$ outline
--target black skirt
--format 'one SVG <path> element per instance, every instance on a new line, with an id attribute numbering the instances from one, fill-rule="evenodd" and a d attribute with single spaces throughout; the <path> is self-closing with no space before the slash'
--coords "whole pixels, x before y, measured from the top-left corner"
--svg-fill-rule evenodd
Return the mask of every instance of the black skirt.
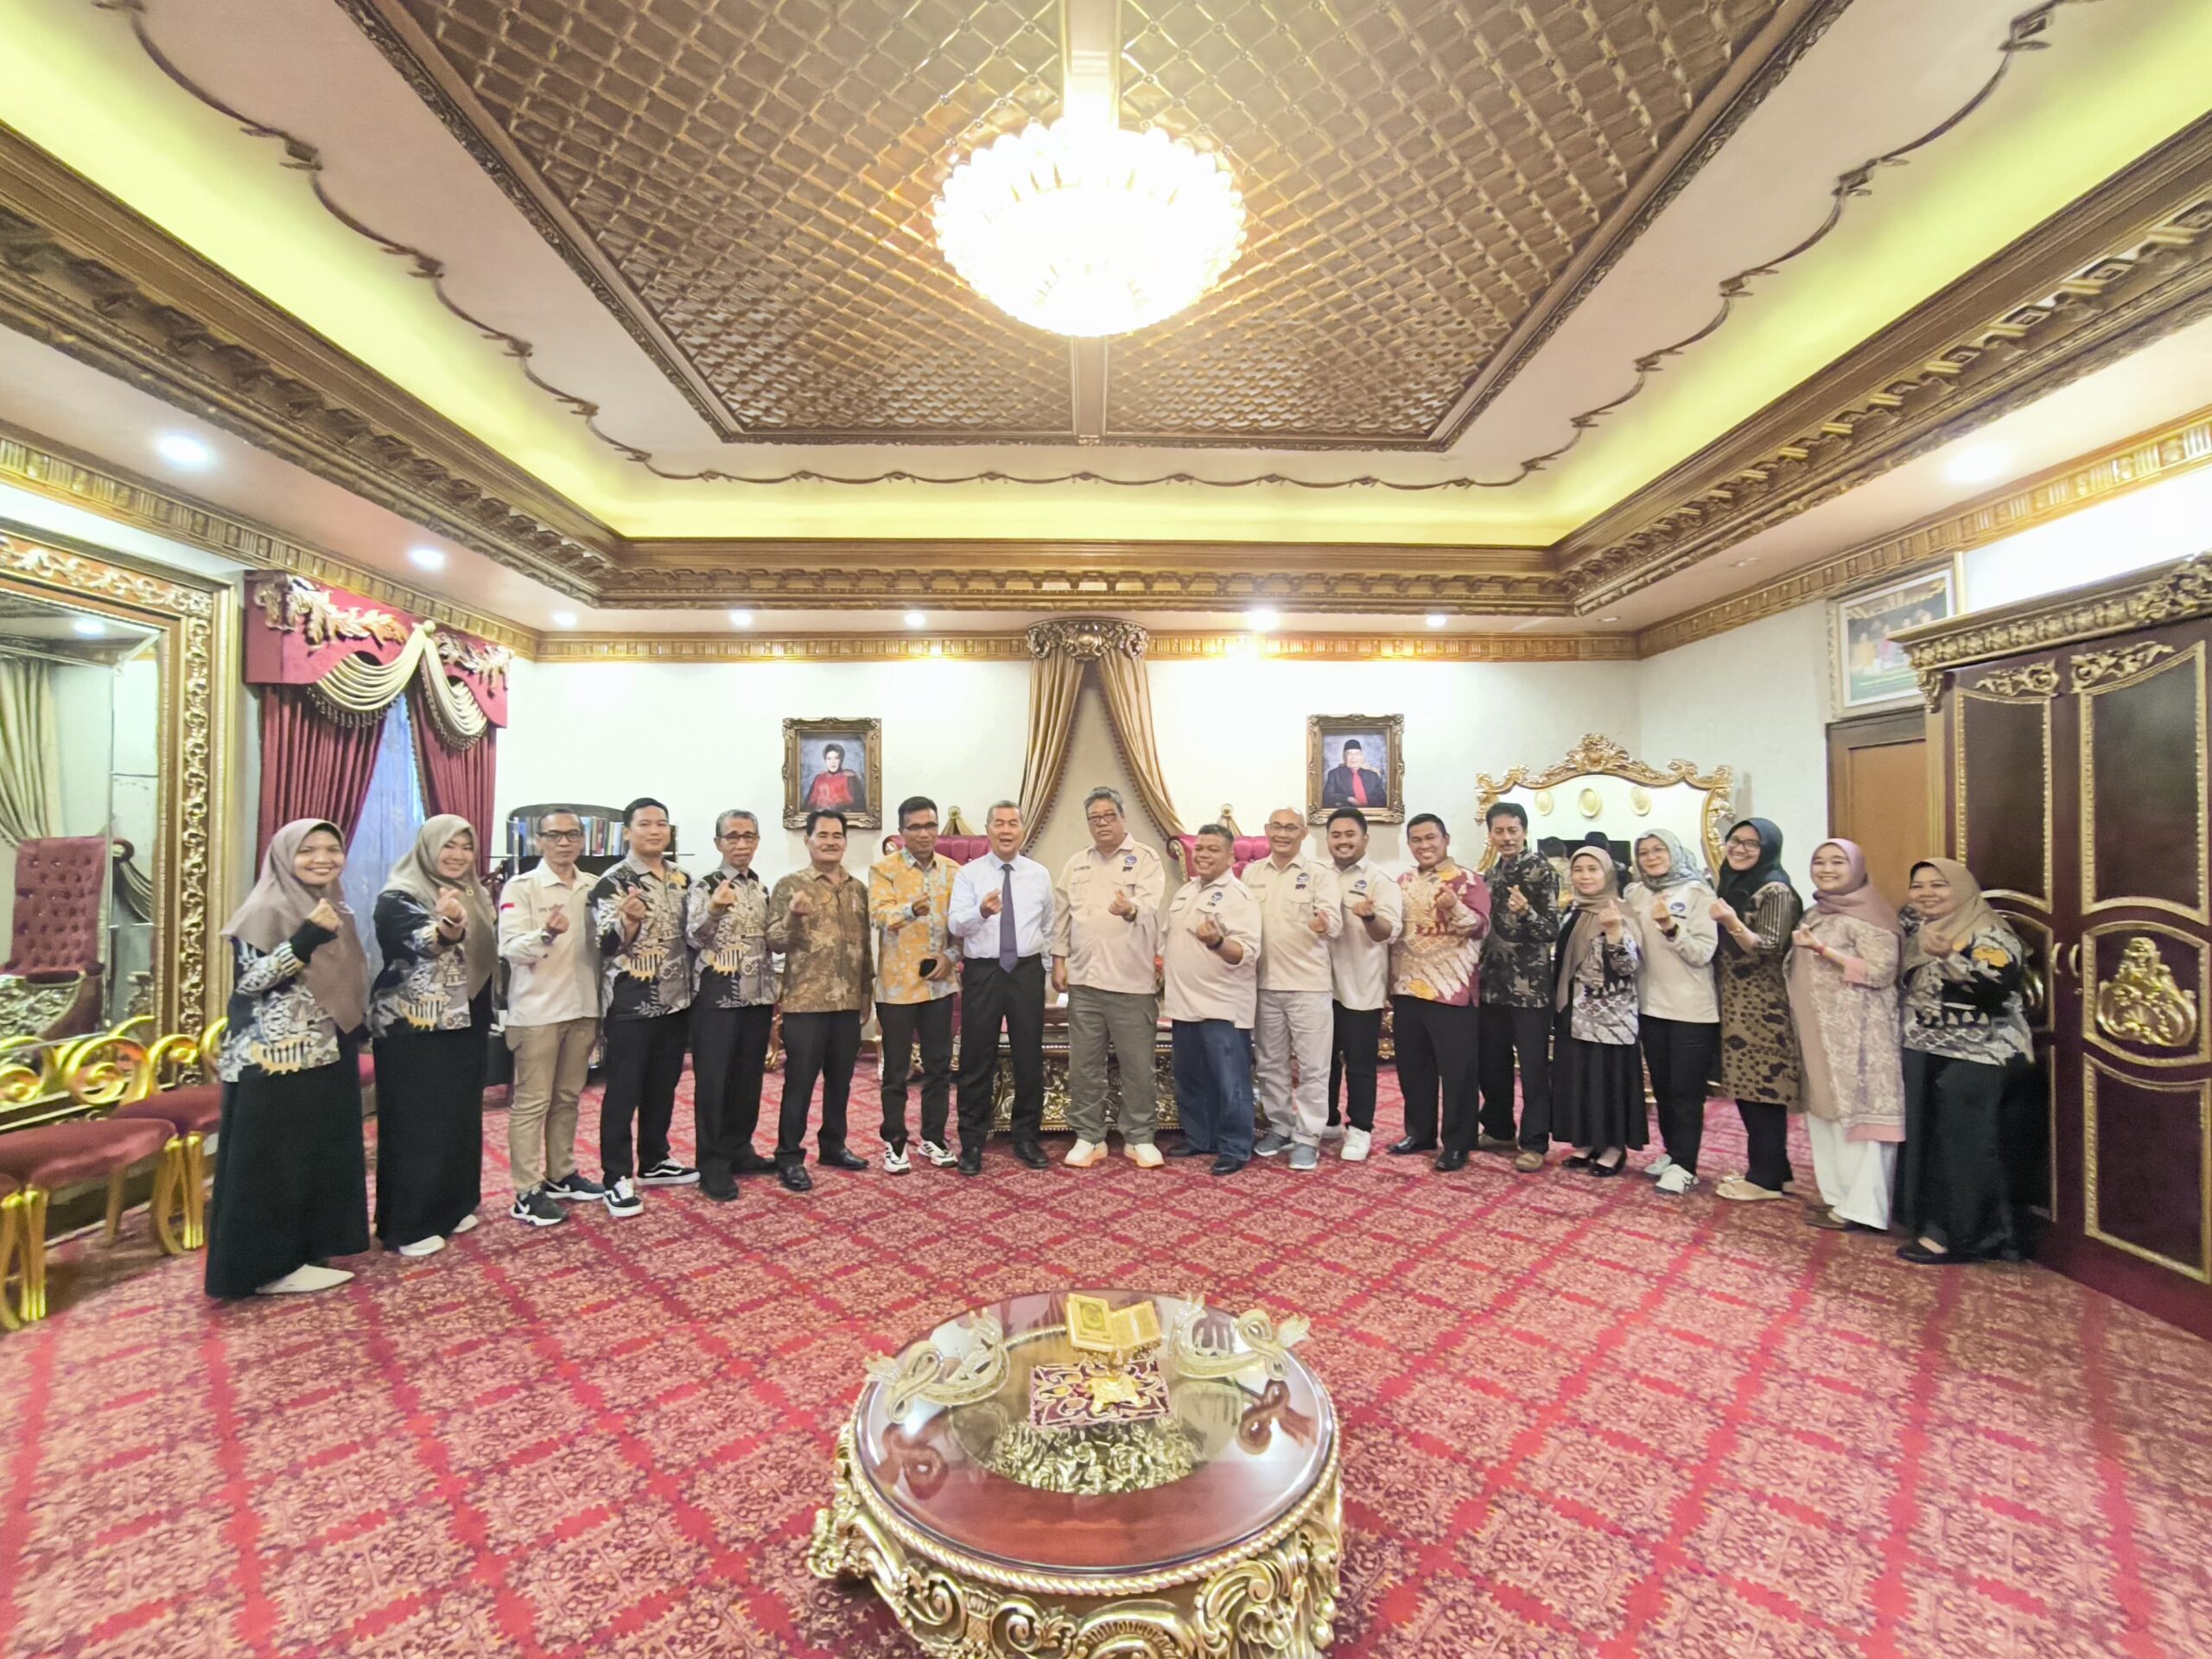
<path id="1" fill-rule="evenodd" d="M 1615 1147 L 1641 1150 L 1647 1143 L 1647 1114 L 1641 1058 L 1637 1046 L 1594 1043 L 1572 1037 L 1567 1015 L 1561 1015 L 1556 1023 L 1552 1079 L 1554 1139 L 1598 1153 Z"/>
<path id="2" fill-rule="evenodd" d="M 375 1226 L 378 1237 L 388 1249 L 448 1233 L 481 1203 L 483 1077 L 488 1047 L 484 1023 L 457 1030 L 423 1032 L 402 1027 L 377 1039 L 374 1048 L 377 1094 L 378 1143 Z"/>
<path id="3" fill-rule="evenodd" d="M 209 1220 L 205 1284 L 208 1295 L 222 1298 L 242 1297 L 308 1263 L 364 1253 L 369 1249 L 361 1098 L 356 1046 L 345 1039 L 339 1062 L 289 1075 L 255 1071 L 225 1087 Z"/>
<path id="4" fill-rule="evenodd" d="M 2024 1058 L 2004 1065 L 1942 1057 L 1906 1046 L 1903 1052 L 1906 1120 L 1893 1211 L 1895 1224 L 1908 1233 L 1934 1240 L 1952 1254 L 1966 1257 L 2018 1256 L 2023 1243 L 2014 1205 L 2004 1128 L 2007 1099 L 2031 1068 Z"/>

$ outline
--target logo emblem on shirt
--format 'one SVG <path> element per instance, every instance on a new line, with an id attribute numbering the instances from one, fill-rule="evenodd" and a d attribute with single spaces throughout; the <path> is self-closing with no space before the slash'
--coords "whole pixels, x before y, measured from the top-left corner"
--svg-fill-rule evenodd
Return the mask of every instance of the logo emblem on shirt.
<path id="1" fill-rule="evenodd" d="M 1309 886 L 1309 877 L 1306 873 L 1300 872 L 1296 877 L 1294 884 L 1295 890 L 1303 891 Z"/>
<path id="2" fill-rule="evenodd" d="M 1124 869 L 1134 869 L 1137 862 L 1137 858 L 1135 851 L 1125 855 L 1124 861 Z"/>

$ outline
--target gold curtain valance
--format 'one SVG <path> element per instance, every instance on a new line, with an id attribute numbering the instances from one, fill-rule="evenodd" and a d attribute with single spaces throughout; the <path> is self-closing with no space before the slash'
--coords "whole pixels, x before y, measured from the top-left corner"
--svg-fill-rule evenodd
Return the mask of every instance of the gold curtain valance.
<path id="1" fill-rule="evenodd" d="M 1163 835 L 1173 839 L 1184 834 L 1158 757 L 1144 657 L 1149 633 L 1140 625 L 1116 618 L 1065 618 L 1033 625 L 1027 632 L 1033 668 L 1024 778 L 1020 798 L 1027 842 L 1033 842 L 1044 826 L 1065 768 L 1086 665 L 1096 664 L 1114 741 L 1147 811 Z"/>
<path id="2" fill-rule="evenodd" d="M 311 686 L 314 694 L 338 714 L 360 718 L 378 715 L 404 691 L 410 678 L 419 679 L 432 719 L 452 744 L 463 747 L 481 737 L 490 723 L 485 712 L 467 690 L 448 677 L 438 646 L 436 622 L 426 620 L 417 623 L 392 661 L 380 664 L 358 654 L 342 658 Z"/>

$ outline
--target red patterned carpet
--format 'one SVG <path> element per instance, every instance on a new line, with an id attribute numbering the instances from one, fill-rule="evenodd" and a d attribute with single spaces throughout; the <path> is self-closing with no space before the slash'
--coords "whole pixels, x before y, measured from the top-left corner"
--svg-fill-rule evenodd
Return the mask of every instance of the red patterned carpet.
<path id="1" fill-rule="evenodd" d="M 802 1560 L 833 1433 L 861 1381 L 861 1363 L 981 1298 L 1078 1282 L 1146 1284 L 1312 1315 L 1311 1357 L 1344 1413 L 1349 1539 L 1338 1652 L 1349 1656 L 1976 1656 L 2212 1655 L 2212 1349 L 2039 1269 L 1907 1270 L 1880 1241 L 1809 1230 L 1794 1207 L 1668 1199 L 1640 1179 L 1514 1178 L 1497 1159 L 1452 1179 L 1388 1158 L 1306 1176 L 1261 1166 L 1224 1184 L 1182 1168 L 1031 1173 L 998 1154 L 984 1178 L 824 1174 L 804 1199 L 755 1180 L 734 1206 L 663 1192 L 627 1224 L 594 1212 L 540 1234 L 504 1220 L 504 1119 L 491 1117 L 486 1225 L 435 1259 L 365 1258 L 358 1281 L 331 1296 L 214 1308 L 199 1294 L 200 1260 L 156 1257 L 136 1224 L 118 1249 L 73 1244 L 54 1273 L 55 1316 L 0 1342 L 0 1651 L 20 1655 L 800 1655 L 862 1659 L 910 1651 L 873 1599 L 816 1584 Z M 1740 1150 L 1732 1110 L 1714 1109 L 1713 1166 Z"/>

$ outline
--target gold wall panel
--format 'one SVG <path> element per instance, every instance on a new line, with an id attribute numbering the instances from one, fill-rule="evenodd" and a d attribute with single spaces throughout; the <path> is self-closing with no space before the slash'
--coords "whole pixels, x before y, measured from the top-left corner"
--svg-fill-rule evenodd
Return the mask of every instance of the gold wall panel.
<path id="1" fill-rule="evenodd" d="M 2149 1082 L 2128 1078 L 2094 1057 L 2085 1057 L 2082 1073 L 2085 1232 L 2088 1237 L 2201 1282 L 2212 1284 L 2212 1080 L 2185 1084 Z M 2150 1095 L 2193 1097 L 2196 1107 L 2200 1154 L 2199 1249 L 2194 1261 L 2163 1253 L 2107 1230 L 2100 1188 L 2100 1152 L 2101 1115 L 2112 1103 L 2101 1097 L 2101 1083 Z"/>
<path id="2" fill-rule="evenodd" d="M 2132 648 L 2152 664 L 2123 677 L 2097 677 L 2080 693 L 2080 772 L 2081 911 L 2085 916 L 2117 906 L 2157 908 L 2202 923 L 2212 923 L 2212 870 L 2207 870 L 2207 739 L 2212 721 L 2208 721 L 2204 642 L 2199 641 L 2178 655 L 2150 660 L 2140 645 Z M 2142 696 L 2148 687 L 2169 688 L 2177 675 L 2183 677 L 2190 696 L 2190 730 L 2137 734 L 2129 750 L 2119 752 L 2120 776 L 2109 781 L 2135 798 L 2130 806 L 2139 808 L 2152 763 L 2183 759 L 2190 774 L 2183 789 L 2195 827 L 2187 839 L 2195 862 L 2171 893 L 2164 896 L 2104 887 L 2099 865 L 2099 728 L 2101 716 L 2117 709 L 2121 700 Z M 2177 861 L 2170 856 L 2145 859 L 2139 842 L 2106 849 L 2138 885 L 2176 871 Z M 2094 653 L 2087 665 L 2095 671 L 2118 660 L 2113 653 Z M 2103 747 L 2108 756 L 2120 748 L 2120 738 L 2108 733 Z"/>

